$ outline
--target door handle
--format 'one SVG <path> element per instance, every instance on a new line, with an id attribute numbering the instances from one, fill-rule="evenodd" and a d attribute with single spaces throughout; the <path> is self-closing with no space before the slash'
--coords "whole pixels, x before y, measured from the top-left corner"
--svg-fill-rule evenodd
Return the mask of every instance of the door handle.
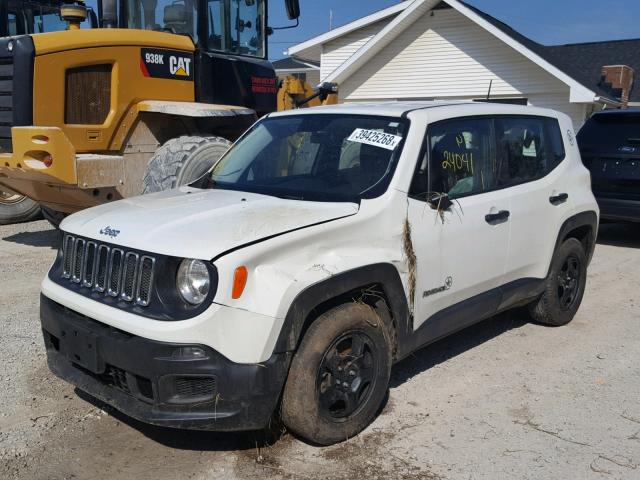
<path id="1" fill-rule="evenodd" d="M 564 203 L 568 200 L 569 196 L 567 193 L 561 193 L 561 194 L 554 196 L 550 196 L 549 200 L 551 204 L 557 206 L 563 203 Z"/>
<path id="2" fill-rule="evenodd" d="M 492 225 L 494 225 L 505 222 L 509 219 L 510 215 L 510 211 L 502 210 L 497 213 L 493 214 L 489 214 L 485 216 L 485 218 L 486 222 Z"/>

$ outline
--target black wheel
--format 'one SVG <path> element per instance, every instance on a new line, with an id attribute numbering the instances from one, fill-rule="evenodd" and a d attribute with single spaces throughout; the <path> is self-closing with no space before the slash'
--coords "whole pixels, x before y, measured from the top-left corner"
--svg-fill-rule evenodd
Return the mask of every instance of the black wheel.
<path id="1" fill-rule="evenodd" d="M 306 440 L 318 445 L 330 445 L 354 437 L 370 424 L 378 412 L 387 392 L 392 360 L 392 353 L 390 329 L 369 305 L 353 303 L 339 306 L 320 316 L 307 331 L 293 360 L 282 398 L 282 420 L 289 430 Z"/>
<path id="2" fill-rule="evenodd" d="M 184 136 L 167 141 L 163 146 L 159 148 L 149 162 L 143 181 L 142 193 L 144 194 L 168 190 L 190 183 L 202 177 L 221 157 L 231 146 L 231 142 L 221 137 L 206 137 Z"/>
<path id="3" fill-rule="evenodd" d="M 546 281 L 545 292 L 537 301 L 530 305 L 530 313 L 534 320 L 540 323 L 555 326 L 567 325 L 574 317 L 581 303 L 586 285 L 587 267 L 588 262 L 582 244 L 576 239 L 570 238 L 563 243 L 554 255 L 549 275 Z"/>
<path id="4" fill-rule="evenodd" d="M 42 219 L 39 205 L 34 201 L 25 196 L 21 195 L 9 190 L 4 187 L 0 186 L 0 225 L 27 222 Z"/>
<path id="5" fill-rule="evenodd" d="M 58 229 L 62 221 L 68 214 L 57 211 L 43 205 L 41 207 L 42 213 L 44 217 L 54 228 Z"/>

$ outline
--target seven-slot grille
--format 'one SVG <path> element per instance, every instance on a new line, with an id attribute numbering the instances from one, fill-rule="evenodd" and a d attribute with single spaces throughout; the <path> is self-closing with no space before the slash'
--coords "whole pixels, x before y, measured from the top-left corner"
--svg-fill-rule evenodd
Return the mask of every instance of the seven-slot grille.
<path id="1" fill-rule="evenodd" d="M 65 235 L 62 246 L 63 260 L 63 271 L 62 276 L 74 283 L 103 294 L 142 306 L 147 306 L 150 302 L 156 258 L 93 241 L 69 235 Z"/>

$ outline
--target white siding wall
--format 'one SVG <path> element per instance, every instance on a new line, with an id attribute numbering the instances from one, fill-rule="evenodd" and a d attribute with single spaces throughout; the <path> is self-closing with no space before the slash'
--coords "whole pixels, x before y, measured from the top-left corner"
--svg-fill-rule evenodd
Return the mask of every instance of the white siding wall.
<path id="1" fill-rule="evenodd" d="M 592 108 L 592 104 L 574 103 L 569 103 L 569 91 L 568 87 L 564 93 L 549 93 L 533 95 L 529 96 L 529 104 L 543 108 L 548 108 L 560 111 L 566 114 L 572 119 L 576 133 L 585 122 L 589 112 Z"/>
<path id="2" fill-rule="evenodd" d="M 492 97 L 526 97 L 532 105 L 560 110 L 572 118 L 577 129 L 583 124 L 586 112 L 584 104 L 570 104 L 569 99 L 569 87 L 562 82 L 504 43 L 454 10 L 436 10 L 434 16 L 424 15 L 386 47 L 371 61 L 340 85 L 340 96 L 342 101 L 394 100 L 407 99 L 464 99 L 485 98 L 492 79 Z M 339 39 L 340 46 L 326 44 L 322 62 L 322 76 L 334 70 L 370 38 L 372 31 L 359 31 Z M 384 24 L 376 24 L 375 29 L 379 30 Z"/>
<path id="3" fill-rule="evenodd" d="M 347 34 L 323 45 L 321 57 L 321 69 L 320 78 L 324 79 L 372 38 L 389 22 L 393 20 L 395 16 L 392 17 Z"/>

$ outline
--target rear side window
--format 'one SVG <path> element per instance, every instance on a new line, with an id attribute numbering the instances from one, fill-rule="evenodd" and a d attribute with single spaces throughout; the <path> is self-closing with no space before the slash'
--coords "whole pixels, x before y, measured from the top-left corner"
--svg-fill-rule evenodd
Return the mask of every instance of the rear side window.
<path id="1" fill-rule="evenodd" d="M 503 188 L 535 180 L 544 177 L 555 168 L 565 155 L 562 139 L 557 121 L 544 118 L 524 117 L 505 117 L 496 119 L 496 130 L 498 155 L 497 188 Z"/>

